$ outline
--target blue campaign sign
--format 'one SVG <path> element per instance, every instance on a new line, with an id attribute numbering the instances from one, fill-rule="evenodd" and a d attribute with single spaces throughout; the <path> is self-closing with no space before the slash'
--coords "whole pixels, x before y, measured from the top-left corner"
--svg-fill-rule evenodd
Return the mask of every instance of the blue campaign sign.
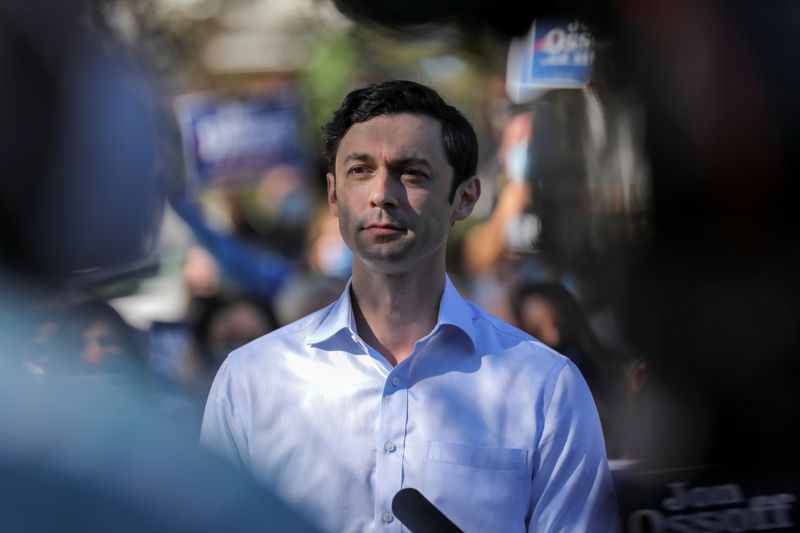
<path id="1" fill-rule="evenodd" d="M 282 91 L 244 99 L 226 99 L 214 94 L 196 94 L 179 97 L 175 103 L 181 124 L 186 162 L 190 183 L 195 186 L 226 185 L 256 178 L 265 171 L 277 165 L 300 165 L 303 160 L 300 125 L 302 113 L 299 100 L 291 92 Z"/>
<path id="2" fill-rule="evenodd" d="M 591 78 L 591 69 L 594 56 L 593 38 L 587 26 L 578 20 L 552 19 L 536 19 L 533 24 L 530 33 L 523 39 L 516 39 L 512 42 L 509 50 L 507 79 L 509 95 L 515 102 L 529 101 L 539 95 L 545 90 L 561 88 L 584 88 Z"/>
<path id="3" fill-rule="evenodd" d="M 534 22 L 530 43 L 532 50 L 529 81 L 534 84 L 546 86 L 567 88 L 574 87 L 583 87 L 590 79 L 593 54 L 592 38 L 586 26 L 577 19 L 571 22 L 563 21 L 542 20 Z"/>

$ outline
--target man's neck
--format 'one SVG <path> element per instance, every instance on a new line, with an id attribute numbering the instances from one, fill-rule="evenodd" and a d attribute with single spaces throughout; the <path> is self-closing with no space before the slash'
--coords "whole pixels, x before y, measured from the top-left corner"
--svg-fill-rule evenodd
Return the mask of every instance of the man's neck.
<path id="1" fill-rule="evenodd" d="M 379 352 L 394 366 L 408 357 L 411 353 L 416 342 L 430 332 L 437 323 L 440 303 L 445 281 L 444 268 L 441 272 L 413 273 L 389 274 L 374 272 L 361 265 L 354 265 L 351 293 L 354 315 L 358 332 L 362 339 Z"/>

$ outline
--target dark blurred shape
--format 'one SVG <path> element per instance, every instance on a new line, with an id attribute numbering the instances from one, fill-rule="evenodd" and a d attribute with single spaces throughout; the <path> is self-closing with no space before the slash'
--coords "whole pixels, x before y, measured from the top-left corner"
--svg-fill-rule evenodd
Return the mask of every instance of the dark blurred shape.
<path id="1" fill-rule="evenodd" d="M 85 1 L 6 0 L 0 4 L 0 222 L 0 488 L 0 528 L 4 531 L 193 531 L 315 531 L 311 525 L 248 476 L 199 448 L 196 434 L 150 403 L 154 391 L 161 398 L 159 386 L 142 374 L 120 369 L 107 373 L 106 362 L 136 360 L 136 335 L 109 306 L 95 301 L 72 308 L 69 304 L 74 280 L 89 272 L 95 281 L 103 271 L 118 273 L 149 254 L 160 224 L 166 163 L 158 151 L 160 104 L 151 78 L 137 66 L 147 62 L 135 49 L 123 49 L 105 29 L 86 25 L 110 3 Z M 120 388 L 110 374 L 125 376 L 126 386 Z M 58 379 L 50 379 L 55 364 Z"/>
<path id="2" fill-rule="evenodd" d="M 618 432 L 635 432 L 630 425 L 619 427 L 620 412 L 627 404 L 635 401 L 638 394 L 631 394 L 629 399 L 624 397 L 624 363 L 621 357 L 600 344 L 590 325 L 584 312 L 575 296 L 560 282 L 534 282 L 524 281 L 511 289 L 511 308 L 518 327 L 572 360 L 581 372 L 593 394 L 603 427 L 609 456 L 618 457 L 616 446 Z"/>
<path id="3" fill-rule="evenodd" d="M 271 308 L 262 300 L 245 296 L 223 295 L 212 297 L 196 299 L 191 303 L 190 317 L 195 343 L 204 367 L 202 371 L 209 387 L 218 369 L 229 353 L 255 339 L 270 332 L 278 327 L 278 322 Z"/>
<path id="4" fill-rule="evenodd" d="M 392 510 L 396 517 L 413 533 L 458 533 L 462 531 L 455 524 L 416 489 L 412 488 L 404 488 L 397 492 L 392 501 Z"/>
<path id="5" fill-rule="evenodd" d="M 645 248 L 643 259 L 629 264 L 630 300 L 620 303 L 628 337 L 652 360 L 652 373 L 661 381 L 672 409 L 661 431 L 670 436 L 671 450 L 664 446 L 651 462 L 673 465 L 712 462 L 760 472 L 797 470 L 800 438 L 786 422 L 800 416 L 796 385 L 800 379 L 798 321 L 800 254 L 797 237 L 796 178 L 800 115 L 796 93 L 782 66 L 798 64 L 800 49 L 797 32 L 787 30 L 786 21 L 797 17 L 798 5 L 780 1 L 765 9 L 748 2 L 706 2 L 699 4 L 661 2 L 649 9 L 627 4 L 616 31 L 623 63 L 637 74 L 637 84 L 644 98 L 647 121 L 646 147 L 652 170 L 654 193 L 653 244 Z"/>
<path id="6" fill-rule="evenodd" d="M 619 361 L 599 343 L 579 303 L 569 290 L 560 283 L 550 282 L 527 282 L 520 284 L 511 291 L 511 305 L 515 320 L 520 328 L 572 360 L 584 376 L 591 389 L 593 384 L 599 388 L 604 380 L 603 374 L 610 374 L 617 369 Z"/>
<path id="7" fill-rule="evenodd" d="M 0 58 L 4 66 L 4 81 L 0 85 L 0 170 L 0 243 L 3 263 L 24 273 L 58 279 L 82 271 L 118 267 L 142 258 L 149 252 L 157 237 L 164 197 L 157 150 L 159 119 L 154 84 L 136 64 L 136 51 L 125 51 L 99 32 L 93 34 L 78 26 L 78 17 L 95 6 L 88 2 L 69 1 L 57 3 L 10 1 L 0 6 Z"/>
<path id="8" fill-rule="evenodd" d="M 107 369 L 127 366 L 145 368 L 147 363 L 145 349 L 141 332 L 130 326 L 114 308 L 104 300 L 94 299 L 75 305 L 65 313 L 65 324 L 62 328 L 62 333 L 55 341 L 60 351 L 68 350 L 81 365 Z"/>
<path id="9" fill-rule="evenodd" d="M 502 35 L 513 36 L 524 35 L 530 28 L 531 21 L 536 17 L 556 14 L 565 15 L 600 12 L 606 2 L 591 2 L 585 1 L 559 2 L 554 0 L 530 2 L 520 2 L 513 0 L 490 1 L 484 0 L 440 0 L 436 1 L 414 0 L 400 4 L 389 2 L 371 2 L 367 0 L 334 0 L 334 3 L 341 12 L 359 21 L 376 23 L 387 26 L 400 28 L 431 23 L 448 23 L 452 22 L 485 24 Z"/>

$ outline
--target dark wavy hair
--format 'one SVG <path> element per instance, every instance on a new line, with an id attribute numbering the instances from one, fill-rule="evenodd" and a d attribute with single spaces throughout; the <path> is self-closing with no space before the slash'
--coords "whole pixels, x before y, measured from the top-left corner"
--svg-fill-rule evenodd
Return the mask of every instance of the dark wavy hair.
<path id="1" fill-rule="evenodd" d="M 324 155 L 330 172 L 335 173 L 336 154 L 341 140 L 353 124 L 367 121 L 378 116 L 412 113 L 424 114 L 439 120 L 442 126 L 442 140 L 447 159 L 454 172 L 454 177 L 449 198 L 451 202 L 458 185 L 476 174 L 478 159 L 478 143 L 477 136 L 471 124 L 455 107 L 447 104 L 437 92 L 429 87 L 412 81 L 402 80 L 390 80 L 352 91 L 345 98 L 339 109 L 335 111 L 330 122 L 323 126 Z"/>

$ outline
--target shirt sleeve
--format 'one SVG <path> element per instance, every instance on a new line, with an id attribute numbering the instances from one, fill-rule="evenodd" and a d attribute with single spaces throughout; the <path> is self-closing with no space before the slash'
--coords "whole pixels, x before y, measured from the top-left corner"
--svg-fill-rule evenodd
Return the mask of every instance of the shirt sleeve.
<path id="1" fill-rule="evenodd" d="M 247 436 L 240 411 L 241 406 L 246 405 L 241 388 L 235 386 L 232 370 L 231 358 L 229 356 L 221 366 L 213 382 L 206 404 L 201 428 L 200 439 L 201 444 L 244 468 L 249 470 L 249 463 L 247 451 Z"/>
<path id="2" fill-rule="evenodd" d="M 589 389 L 579 370 L 568 360 L 558 372 L 549 402 L 545 406 L 545 417 L 542 435 L 534 457 L 534 467 L 532 485 L 532 512 L 528 528 L 529 532 L 615 532 L 620 530 L 616 497 L 610 472 L 608 466 L 602 430 L 596 408 Z"/>

